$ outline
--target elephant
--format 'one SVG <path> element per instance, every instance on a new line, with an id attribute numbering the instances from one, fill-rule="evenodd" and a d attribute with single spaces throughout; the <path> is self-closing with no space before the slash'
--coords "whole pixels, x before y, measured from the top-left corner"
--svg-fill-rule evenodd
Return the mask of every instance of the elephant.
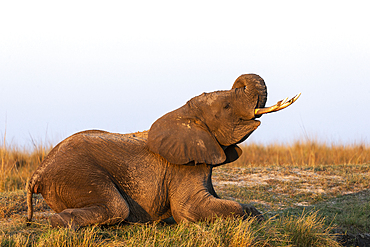
<path id="1" fill-rule="evenodd" d="M 191 99 L 183 106 L 166 114 L 154 122 L 148 131 L 126 134 L 111 133 L 99 130 L 90 130 L 77 133 L 63 140 L 52 149 L 27 182 L 28 225 L 32 220 L 33 212 L 33 194 L 41 193 L 45 201 L 55 213 L 49 217 L 51 227 L 69 227 L 75 229 L 90 225 L 112 225 L 124 222 L 141 223 L 166 220 L 172 217 L 175 222 L 211 220 L 217 217 L 256 217 L 259 221 L 265 218 L 254 206 L 220 198 L 212 185 L 212 172 L 213 168 L 235 161 L 241 156 L 242 150 L 236 145 L 247 139 L 260 124 L 259 118 L 264 114 L 281 110 L 296 101 L 300 94 L 289 100 L 285 99 L 270 107 L 265 107 L 267 96 L 267 90 L 264 80 L 256 74 L 243 74 L 236 79 L 231 90 L 226 90 L 204 93 Z"/>

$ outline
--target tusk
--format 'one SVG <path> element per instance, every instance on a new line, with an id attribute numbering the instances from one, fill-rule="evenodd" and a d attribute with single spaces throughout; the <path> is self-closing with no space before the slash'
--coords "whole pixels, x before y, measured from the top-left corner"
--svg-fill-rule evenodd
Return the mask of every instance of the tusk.
<path id="1" fill-rule="evenodd" d="M 260 115 L 264 114 L 278 111 L 283 109 L 287 107 L 292 104 L 300 97 L 301 93 L 300 93 L 288 101 L 286 100 L 289 98 L 285 98 L 285 99 L 278 102 L 273 106 L 265 108 L 256 108 L 255 111 L 255 115 Z"/>

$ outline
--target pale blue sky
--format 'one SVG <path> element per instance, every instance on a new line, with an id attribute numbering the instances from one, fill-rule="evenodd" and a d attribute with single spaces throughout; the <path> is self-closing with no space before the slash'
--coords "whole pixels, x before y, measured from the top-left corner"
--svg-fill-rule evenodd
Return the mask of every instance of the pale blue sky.
<path id="1" fill-rule="evenodd" d="M 302 96 L 295 104 L 281 112 L 261 117 L 262 124 L 251 137 L 251 141 L 266 143 L 277 141 L 286 142 L 307 136 L 338 143 L 370 142 L 370 41 L 368 5 L 366 1 L 321 1 L 200 1 L 73 1 L 9 1 L 0 3 L 0 134 L 3 140 L 5 131 L 8 143 L 31 145 L 33 139 L 37 142 L 46 139 L 55 143 L 78 131 L 89 129 L 101 129 L 113 132 L 127 133 L 148 129 L 155 120 L 164 114 L 185 104 L 187 100 L 202 93 L 231 88 L 233 81 L 240 75 L 246 73 L 257 73 L 265 79 L 269 92 L 268 106 L 281 99 L 302 92 Z"/>

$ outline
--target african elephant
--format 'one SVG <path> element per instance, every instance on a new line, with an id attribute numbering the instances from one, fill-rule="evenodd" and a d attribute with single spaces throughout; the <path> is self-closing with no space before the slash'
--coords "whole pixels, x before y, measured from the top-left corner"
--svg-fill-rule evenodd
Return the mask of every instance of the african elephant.
<path id="1" fill-rule="evenodd" d="M 224 217 L 233 216 L 255 216 L 259 219 L 263 218 L 262 214 L 253 206 L 219 198 L 213 187 L 211 177 L 213 168 L 236 160 L 243 152 L 236 144 L 243 142 L 260 124 L 257 119 L 263 114 L 282 109 L 293 103 L 299 95 L 288 101 L 286 99 L 269 108 L 265 108 L 267 97 L 267 89 L 262 78 L 254 74 L 246 74 L 237 78 L 231 90 L 204 93 L 191 99 L 183 107 L 166 114 L 153 123 L 149 131 L 131 134 L 119 134 L 96 130 L 83 131 L 69 137 L 54 147 L 29 180 L 27 188 L 28 220 L 30 223 L 33 213 L 32 194 L 41 193 L 46 202 L 56 213 L 50 217 L 50 224 L 54 227 L 71 227 L 76 228 L 93 224 L 115 224 L 121 222 L 146 222 L 163 220 L 172 216 L 176 222 L 206 220 L 218 216 Z"/>

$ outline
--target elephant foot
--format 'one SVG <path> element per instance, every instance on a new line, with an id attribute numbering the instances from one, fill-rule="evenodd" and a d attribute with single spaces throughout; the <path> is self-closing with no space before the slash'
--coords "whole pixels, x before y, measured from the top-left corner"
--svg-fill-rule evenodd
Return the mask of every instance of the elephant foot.
<path id="1" fill-rule="evenodd" d="M 262 213 L 257 210 L 254 206 L 246 204 L 242 204 L 243 208 L 243 210 L 245 213 L 243 217 L 244 220 L 248 218 L 249 217 L 255 217 L 258 222 L 266 221 L 265 220 L 265 218 Z"/>

